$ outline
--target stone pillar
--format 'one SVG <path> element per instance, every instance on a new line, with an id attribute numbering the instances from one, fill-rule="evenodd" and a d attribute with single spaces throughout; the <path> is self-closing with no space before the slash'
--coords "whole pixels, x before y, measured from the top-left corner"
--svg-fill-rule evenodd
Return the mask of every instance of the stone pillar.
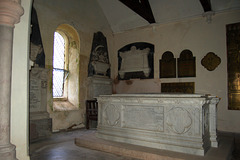
<path id="1" fill-rule="evenodd" d="M 208 96 L 209 100 L 210 98 L 209 109 L 209 128 L 210 136 L 211 146 L 217 148 L 218 146 L 217 128 L 217 105 L 220 100 L 221 99 L 214 96 Z"/>
<path id="2" fill-rule="evenodd" d="M 23 13 L 23 9 L 20 4 L 20 0 L 0 0 L 0 159 L 9 160 L 16 160 L 16 153 L 15 146 L 10 143 L 10 114 L 11 88 L 12 56 L 13 34 L 14 25 L 20 21 L 20 17 Z"/>

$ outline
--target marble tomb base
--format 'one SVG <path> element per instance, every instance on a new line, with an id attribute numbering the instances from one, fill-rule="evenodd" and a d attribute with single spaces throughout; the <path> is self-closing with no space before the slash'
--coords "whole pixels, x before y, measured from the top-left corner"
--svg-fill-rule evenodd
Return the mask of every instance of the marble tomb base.
<path id="1" fill-rule="evenodd" d="M 109 153 L 122 156 L 129 157 L 134 159 L 149 160 L 231 160 L 232 156 L 233 149 L 234 143 L 234 137 L 231 133 L 227 133 L 221 132 L 219 134 L 220 139 L 218 148 L 215 148 L 211 147 L 205 155 L 206 156 L 201 156 L 182 153 L 164 150 L 153 148 L 146 147 L 138 145 L 135 145 L 127 143 L 116 142 L 102 139 L 96 137 L 96 133 L 97 131 L 93 129 L 89 130 L 86 130 L 84 134 L 80 135 L 76 138 L 75 139 L 75 145 L 76 145 L 81 148 L 83 147 L 88 149 L 100 151 Z"/>
<path id="2" fill-rule="evenodd" d="M 203 156 L 209 149 L 211 147 L 218 147 L 216 128 L 216 106 L 219 100 L 217 97 L 200 94 L 115 94 L 113 95 L 103 95 L 98 97 L 98 120 L 97 137 L 100 138 L 113 141 L 126 143 L 148 147 L 184 153 Z"/>

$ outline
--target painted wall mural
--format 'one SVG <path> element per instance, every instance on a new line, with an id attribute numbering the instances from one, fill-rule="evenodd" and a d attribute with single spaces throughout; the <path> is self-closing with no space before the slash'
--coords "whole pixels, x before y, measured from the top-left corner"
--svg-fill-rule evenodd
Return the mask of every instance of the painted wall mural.
<path id="1" fill-rule="evenodd" d="M 149 43 L 141 42 L 139 42 L 135 43 L 129 44 L 118 50 L 118 79 L 120 80 L 137 79 L 149 79 L 153 78 L 153 69 L 154 71 L 153 63 L 154 45 Z"/>

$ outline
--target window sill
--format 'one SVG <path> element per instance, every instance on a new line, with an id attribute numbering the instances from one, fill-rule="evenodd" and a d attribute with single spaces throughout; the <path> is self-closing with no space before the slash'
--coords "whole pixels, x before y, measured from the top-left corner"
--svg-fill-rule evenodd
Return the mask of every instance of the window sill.
<path id="1" fill-rule="evenodd" d="M 58 98 L 58 100 L 54 98 L 53 103 L 53 111 L 66 111 L 77 110 L 79 109 L 78 106 L 73 105 L 73 104 L 66 100 L 61 99 L 60 101 Z"/>
<path id="2" fill-rule="evenodd" d="M 53 101 L 67 101 L 67 98 L 63 97 L 56 97 L 58 98 L 53 97 Z"/>

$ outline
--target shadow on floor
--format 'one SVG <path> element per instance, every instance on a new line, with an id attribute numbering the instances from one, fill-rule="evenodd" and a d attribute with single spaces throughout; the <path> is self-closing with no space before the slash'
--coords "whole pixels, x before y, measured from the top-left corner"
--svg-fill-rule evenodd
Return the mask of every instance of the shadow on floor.
<path id="1" fill-rule="evenodd" d="M 231 160 L 240 160 L 240 134 L 234 134 L 234 147 L 233 151 L 232 158 Z"/>

